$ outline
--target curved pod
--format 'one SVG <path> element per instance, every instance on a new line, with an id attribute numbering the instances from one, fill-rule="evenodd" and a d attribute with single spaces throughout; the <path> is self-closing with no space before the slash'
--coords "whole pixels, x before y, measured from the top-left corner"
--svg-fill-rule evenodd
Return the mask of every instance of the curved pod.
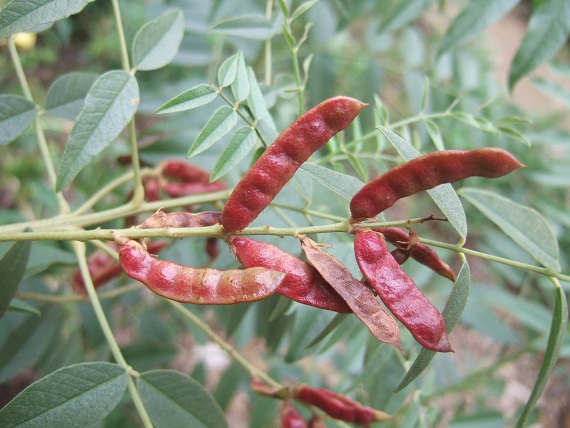
<path id="1" fill-rule="evenodd" d="M 222 223 L 225 230 L 230 233 L 247 227 L 271 202 L 288 181 L 292 178 L 299 167 L 317 150 L 323 146 L 336 134 L 348 126 L 367 104 L 349 97 L 339 96 L 324 101 L 300 117 L 282 133 L 245 174 L 233 191 L 225 205 L 222 216 Z"/>

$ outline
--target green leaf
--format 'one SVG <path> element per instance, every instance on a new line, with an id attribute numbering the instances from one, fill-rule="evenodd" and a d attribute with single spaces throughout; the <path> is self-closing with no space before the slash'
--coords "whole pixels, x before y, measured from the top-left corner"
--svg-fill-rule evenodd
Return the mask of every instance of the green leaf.
<path id="1" fill-rule="evenodd" d="M 137 389 L 153 423 L 158 428 L 164 428 L 189 426 L 197 428 L 229 427 L 221 409 L 207 390 L 199 383 L 187 375 L 173 370 L 153 370 L 141 374 L 137 381 Z"/>
<path id="2" fill-rule="evenodd" d="M 504 231 L 507 235 L 523 248 L 534 258 L 545 266 L 555 271 L 560 271 L 558 242 L 551 228 L 542 215 L 533 209 L 516 203 L 509 199 L 489 191 L 472 188 L 462 188 L 459 193 Z"/>
<path id="3" fill-rule="evenodd" d="M 385 106 L 381 99 L 378 95 L 374 94 L 374 118 L 378 125 L 384 125 L 388 122 L 389 116 L 388 111 Z"/>
<path id="4" fill-rule="evenodd" d="M 564 103 L 568 107 L 570 107 L 570 90 L 567 88 L 555 82 L 546 80 L 541 78 L 533 78 L 532 81 L 541 91 L 547 94 L 556 98 Z"/>
<path id="5" fill-rule="evenodd" d="M 37 116 L 36 106 L 31 102 L 24 98 L 19 96 L 9 95 L 0 95 L 0 128 L 2 131 L 0 134 L 0 146 L 8 143 L 14 140 L 24 132 Z"/>
<path id="6" fill-rule="evenodd" d="M 218 94 L 215 88 L 210 85 L 202 84 L 187 90 L 167 102 L 156 111 L 157 114 L 180 112 L 196 108 L 208 104 L 216 98 Z"/>
<path id="7" fill-rule="evenodd" d="M 0 260 L 0 318 L 4 315 L 10 304 L 23 278 L 28 263 L 32 241 L 20 241 L 13 244 L 6 254 Z"/>
<path id="8" fill-rule="evenodd" d="M 560 347 L 565 334 L 568 317 L 568 307 L 565 293 L 558 281 L 554 280 L 555 288 L 555 299 L 553 311 L 552 320 L 546 351 L 544 355 L 538 376 L 530 396 L 517 423 L 516 427 L 521 428 L 525 426 L 527 420 L 537 401 L 543 393 L 550 375 L 558 357 L 560 352 Z"/>
<path id="9" fill-rule="evenodd" d="M 264 99 L 263 94 L 259 86 L 255 73 L 251 67 L 247 68 L 250 90 L 248 98 L 248 105 L 254 115 L 255 119 L 259 120 L 263 118 L 267 118 L 271 119 L 270 123 L 275 129 L 275 125 L 272 120 L 268 110 Z"/>
<path id="10" fill-rule="evenodd" d="M 248 77 L 250 89 L 247 101 L 248 106 L 257 122 L 257 129 L 266 144 L 269 145 L 276 139 L 278 135 L 274 121 L 268 110 L 263 94 L 260 88 L 254 72 L 252 68 L 248 66 Z"/>
<path id="11" fill-rule="evenodd" d="M 0 12 L 0 40 L 10 35 L 32 29 L 40 24 L 48 23 L 59 20 L 80 12 L 91 0 L 11 0 Z"/>
<path id="12" fill-rule="evenodd" d="M 325 187 L 347 200 L 350 201 L 352 198 L 364 185 L 360 180 L 352 176 L 340 173 L 318 165 L 309 163 L 305 163 L 299 168 L 304 172 L 317 181 Z"/>
<path id="13" fill-rule="evenodd" d="M 8 311 L 24 313 L 30 315 L 41 317 L 41 312 L 35 307 L 31 305 L 24 301 L 17 298 L 13 298 L 9 305 Z"/>
<path id="14" fill-rule="evenodd" d="M 211 181 L 214 181 L 222 177 L 248 155 L 254 147 L 257 140 L 257 135 L 254 129 L 248 126 L 243 127 L 238 129 L 219 158 L 211 173 Z"/>
<path id="15" fill-rule="evenodd" d="M 62 427 L 91 426 L 101 420 L 115 408 L 120 401 L 126 389 L 128 376 L 125 369 L 115 364 L 103 362 L 83 363 L 64 367 L 46 376 L 33 384 L 20 393 L 16 398 L 0 410 L 0 425 L 4 427 Z"/>
<path id="16" fill-rule="evenodd" d="M 291 32 L 290 28 L 283 24 L 282 29 L 286 43 L 291 50 L 295 50 L 295 40 Z"/>
<path id="17" fill-rule="evenodd" d="M 457 232 L 464 238 L 467 236 L 467 223 L 464 210 L 456 193 L 451 184 L 443 184 L 427 191 L 428 193 Z M 422 155 L 412 145 L 408 143 L 399 136 L 386 128 L 379 126 L 377 128 L 391 143 L 405 160 L 408 161 Z"/>
<path id="18" fill-rule="evenodd" d="M 132 118 L 137 110 L 139 102 L 139 91 L 138 84 L 135 78 L 125 71 L 114 70 L 103 74 L 92 86 L 87 96 L 84 107 L 80 113 L 70 135 L 68 144 L 63 155 L 59 168 L 56 186 L 56 192 L 60 191 L 72 181 L 87 164 L 116 139 Z"/>
<path id="19" fill-rule="evenodd" d="M 339 313 L 334 316 L 326 326 L 322 329 L 320 333 L 315 336 L 306 346 L 307 350 L 308 349 L 316 345 L 326 338 L 329 334 L 335 330 L 342 322 L 346 320 L 348 314 Z"/>
<path id="20" fill-rule="evenodd" d="M 470 275 L 470 268 L 465 261 L 458 275 L 453 289 L 446 303 L 442 314 L 445 320 L 448 334 L 450 334 L 453 329 L 458 322 L 467 302 L 471 282 Z M 427 367 L 437 352 L 422 348 L 411 367 L 398 384 L 394 392 L 398 392 L 402 390 L 420 375 Z"/>
<path id="21" fill-rule="evenodd" d="M 161 68 L 170 63 L 176 55 L 182 41 L 184 34 L 184 17 L 181 10 L 176 9 L 163 14 L 155 20 L 145 23 L 136 34 L 132 45 L 133 66 L 139 70 L 153 70 Z"/>
<path id="22" fill-rule="evenodd" d="M 391 9 L 380 25 L 378 31 L 380 33 L 393 31 L 406 25 L 423 14 L 426 9 L 435 1 L 433 0 L 404 0 L 394 3 L 397 5 Z"/>
<path id="23" fill-rule="evenodd" d="M 210 119 L 206 124 L 194 142 L 187 154 L 187 157 L 191 157 L 200 153 L 208 148 L 218 141 L 231 130 L 237 121 L 237 114 L 235 110 L 228 106 L 223 106 L 216 110 Z"/>
<path id="24" fill-rule="evenodd" d="M 430 137 L 438 151 L 445 150 L 443 139 L 439 127 L 432 121 L 425 121 L 426 128 Z"/>
<path id="25" fill-rule="evenodd" d="M 61 76 L 51 85 L 47 93 L 45 105 L 45 109 L 48 114 L 72 120 L 75 120 L 78 114 L 83 107 L 87 95 L 91 87 L 99 77 L 97 74 L 84 72 L 72 72 Z"/>
<path id="26" fill-rule="evenodd" d="M 530 147 L 531 146 L 531 142 L 529 138 L 516 129 L 511 127 L 503 126 L 499 126 L 498 128 L 500 132 L 526 145 Z"/>
<path id="27" fill-rule="evenodd" d="M 221 87 L 226 87 L 230 85 L 234 82 L 237 75 L 238 59 L 238 54 L 234 54 L 225 60 L 220 67 L 218 71 L 218 81 Z"/>
<path id="28" fill-rule="evenodd" d="M 11 312 L 6 314 L 0 321 L 1 330 L 5 332 L 10 323 L 15 326 L 10 330 L 8 336 L 2 345 L 2 352 L 0 352 L 0 384 L 12 378 L 18 374 L 36 364 L 50 343 L 54 335 L 59 329 L 62 316 L 62 308 L 58 305 L 47 306 L 41 307 L 42 313 L 42 318 L 34 317 L 26 317 L 16 325 L 17 321 L 22 319 L 22 315 Z"/>
<path id="29" fill-rule="evenodd" d="M 291 334 L 289 347 L 284 359 L 285 362 L 290 363 L 294 362 L 314 352 L 309 349 L 309 344 L 313 343 L 315 337 L 319 335 L 331 322 L 337 314 L 330 311 L 314 310 L 302 307 L 295 311 L 295 316 L 294 327 Z"/>
<path id="30" fill-rule="evenodd" d="M 263 16 L 258 14 L 250 14 L 228 19 L 217 23 L 211 29 L 211 30 L 228 36 L 239 37 L 257 40 L 267 40 L 273 37 L 275 33 L 272 23 Z"/>
<path id="31" fill-rule="evenodd" d="M 53 265 L 58 264 L 77 265 L 77 258 L 73 252 L 61 248 L 52 242 L 40 241 L 36 241 L 32 248 L 28 264 L 25 275 L 25 279 L 43 272 Z"/>
<path id="32" fill-rule="evenodd" d="M 475 128 L 482 130 L 482 131 L 491 133 L 498 136 L 501 134 L 496 127 L 488 120 L 482 117 L 476 117 L 471 114 L 460 112 L 455 113 L 451 113 L 448 117 L 452 118 Z"/>
<path id="33" fill-rule="evenodd" d="M 241 51 L 238 54 L 236 77 L 231 86 L 231 89 L 236 101 L 240 103 L 246 100 L 248 97 L 250 90 L 247 68 L 246 67 L 244 57 Z"/>
<path id="34" fill-rule="evenodd" d="M 570 33 L 570 3 L 566 0 L 543 0 L 533 12 L 530 18 L 527 31 L 513 60 L 509 72 L 509 88 L 512 89 L 518 80 L 542 63 L 547 61 L 553 57 L 566 42 Z"/>
<path id="35" fill-rule="evenodd" d="M 466 7 L 462 11 L 454 20 L 443 38 L 438 51 L 438 56 L 453 47 L 480 34 L 485 29 L 508 13 L 511 9 L 519 3 L 519 0 L 479 0 L 475 2 L 468 2 Z"/>
<path id="36" fill-rule="evenodd" d="M 293 22 L 305 13 L 315 5 L 320 0 L 309 0 L 300 4 L 293 12 L 289 18 L 289 22 Z"/>

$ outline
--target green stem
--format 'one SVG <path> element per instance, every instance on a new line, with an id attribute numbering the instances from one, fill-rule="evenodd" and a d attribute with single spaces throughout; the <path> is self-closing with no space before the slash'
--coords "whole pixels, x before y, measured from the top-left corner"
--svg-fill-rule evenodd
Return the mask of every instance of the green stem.
<path id="1" fill-rule="evenodd" d="M 260 379 L 270 386 L 278 390 L 286 390 L 287 388 L 269 376 L 268 374 L 254 366 L 231 345 L 216 333 L 196 315 L 192 313 L 189 309 L 180 303 L 169 300 L 167 300 L 171 305 L 207 335 L 210 339 L 216 343 L 225 351 L 240 365 L 249 373 L 251 377 L 255 377 Z"/>
<path id="2" fill-rule="evenodd" d="M 291 24 L 289 20 L 289 17 L 285 17 L 285 23 L 283 24 L 287 33 L 291 35 L 291 37 L 293 44 L 292 46 L 287 43 L 290 50 L 293 67 L 294 74 L 297 87 L 298 100 L 299 106 L 299 116 L 304 113 L 304 87 L 300 71 L 298 53 L 298 46 L 297 42 L 293 37 L 292 33 Z M 286 41 L 288 37 L 285 35 Z"/>
<path id="3" fill-rule="evenodd" d="M 337 222 L 343 221 L 344 218 L 323 212 L 312 210 L 306 209 L 302 207 L 298 207 L 276 202 L 272 202 L 272 205 L 277 207 L 286 209 L 290 211 L 294 211 L 302 213 L 308 215 Z"/>
<path id="4" fill-rule="evenodd" d="M 54 190 L 57 180 L 57 174 L 50 155 L 46 139 L 40 121 L 40 117 L 38 115 L 34 120 L 35 131 L 41 153 L 45 164 L 52 188 Z M 13 37 L 8 37 L 8 46 L 11 58 L 13 62 L 20 85 L 27 100 L 35 104 L 28 82 L 23 69 L 17 49 L 14 42 Z M 69 205 L 61 193 L 56 193 L 60 212 L 69 212 Z"/>
<path id="5" fill-rule="evenodd" d="M 114 17 L 119 41 L 120 50 L 121 54 L 122 66 L 124 70 L 130 72 L 130 67 L 128 51 L 126 43 L 122 21 L 120 8 L 119 4 L 119 0 L 112 0 L 112 4 Z"/>
<path id="6" fill-rule="evenodd" d="M 264 146 L 267 147 L 269 146 L 268 142 L 264 138 L 262 134 L 259 131 L 257 127 L 257 121 L 251 121 L 249 117 L 242 112 L 239 108 L 239 103 L 234 103 L 223 93 L 222 88 L 218 88 L 213 84 L 210 86 L 214 87 L 220 96 L 229 106 L 233 108 L 240 117 L 254 130 L 255 130 L 258 137 Z"/>
<path id="7" fill-rule="evenodd" d="M 78 216 L 83 214 L 93 207 L 97 203 L 110 193 L 116 188 L 122 185 L 133 179 L 134 175 L 133 171 L 130 171 L 113 180 L 101 188 L 77 209 L 73 213 Z"/>
<path id="8" fill-rule="evenodd" d="M 23 69 L 17 49 L 14 42 L 14 37 L 12 36 L 8 38 L 8 46 L 12 62 L 13 62 L 18 79 L 22 90 L 26 99 L 32 102 L 34 102 L 32 94 Z"/>
<path id="9" fill-rule="evenodd" d="M 131 150 L 132 168 L 134 176 L 134 183 L 135 183 L 132 201 L 134 206 L 138 206 L 144 201 L 144 190 L 141 179 L 140 166 L 137 142 L 135 122 L 133 117 L 129 123 L 128 129 L 129 135 L 129 142 Z M 135 70 L 131 70 L 129 60 L 129 56 L 122 21 L 119 0 L 112 0 L 113 11 L 120 48 L 122 64 L 124 70 L 134 74 Z"/>
<path id="10" fill-rule="evenodd" d="M 124 358 L 113 334 L 98 297 L 90 275 L 86 258 L 86 251 L 85 244 L 77 241 L 71 242 L 77 257 L 80 270 L 82 274 L 87 292 L 97 318 L 107 342 L 117 363 L 129 373 L 128 380 L 128 388 L 134 403 L 145 427 L 152 428 L 153 425 L 143 404 L 130 373 L 131 369 Z"/>
<path id="11" fill-rule="evenodd" d="M 264 80 L 265 84 L 269 86 L 271 85 L 272 67 L 272 50 L 271 39 L 267 39 L 265 43 L 265 49 L 264 56 L 265 64 Z M 273 0 L 267 0 L 266 7 L 266 19 L 271 21 L 272 16 L 273 4 Z"/>
<path id="12" fill-rule="evenodd" d="M 450 250 L 459 253 L 463 253 L 467 255 L 473 256 L 490 261 L 507 265 L 517 268 L 541 274 L 547 276 L 554 277 L 564 281 L 570 282 L 570 275 L 566 275 L 554 272 L 548 268 L 540 267 L 524 263 L 501 257 L 488 254 L 465 248 L 459 245 L 454 245 L 428 239 L 420 238 L 420 241 L 428 245 L 434 246 Z"/>
<path id="13" fill-rule="evenodd" d="M 207 203 L 211 203 L 228 198 L 231 192 L 229 189 L 224 191 L 188 196 L 167 200 L 144 203 L 137 207 L 135 207 L 130 203 L 108 210 L 87 214 L 82 216 L 78 216 L 73 213 L 69 214 L 59 215 L 55 217 L 33 221 L 16 223 L 4 226 L 0 226 L 0 241 L 11 241 L 20 239 L 10 239 L 15 233 L 24 231 L 26 227 L 30 227 L 33 231 L 44 231 L 92 226 L 123 218 L 127 216 L 156 211 L 160 209 L 167 209 Z"/>
<path id="14" fill-rule="evenodd" d="M 298 55 L 298 51 L 297 47 L 291 48 L 292 59 L 296 83 L 298 88 L 298 96 L 299 112 L 299 116 L 304 113 L 304 89 L 300 72 L 299 62 Z"/>
<path id="15" fill-rule="evenodd" d="M 129 139 L 131 152 L 133 179 L 134 177 L 134 189 L 133 196 L 131 201 L 134 207 L 138 207 L 144 202 L 145 196 L 144 188 L 142 182 L 142 178 L 139 155 L 137 142 L 135 122 L 134 117 L 129 124 Z"/>
<path id="16" fill-rule="evenodd" d="M 0 234 L 0 242 L 30 240 L 65 240 L 84 241 L 97 239 L 106 240 L 114 240 L 117 235 L 124 236 L 132 239 L 165 237 L 178 238 L 197 236 L 224 238 L 225 234 L 219 224 L 214 226 L 189 228 L 123 229 L 69 230 L 18 232 Z M 348 233 L 363 228 L 372 228 L 397 226 L 404 227 L 409 224 L 425 222 L 425 217 L 404 221 L 373 223 L 351 225 L 346 220 L 332 224 L 285 228 L 279 228 L 266 226 L 246 228 L 236 233 L 236 235 L 259 235 L 286 236 L 295 237 L 299 235 L 326 233 L 337 233 L 341 232 Z M 556 278 L 563 281 L 570 282 L 570 275 L 558 273 L 546 268 L 528 264 L 468 249 L 456 244 L 450 244 L 423 238 L 419 240 L 425 244 L 450 250 L 456 252 L 507 265 L 517 268 Z"/>
<path id="17" fill-rule="evenodd" d="M 38 293 L 17 292 L 16 297 L 22 299 L 61 304 L 85 302 L 89 301 L 89 297 L 86 295 L 77 294 L 69 295 L 57 295 Z M 140 290 L 143 286 L 141 283 L 137 282 L 128 285 L 104 292 L 98 294 L 98 300 L 104 300 L 114 298 L 133 291 Z"/>

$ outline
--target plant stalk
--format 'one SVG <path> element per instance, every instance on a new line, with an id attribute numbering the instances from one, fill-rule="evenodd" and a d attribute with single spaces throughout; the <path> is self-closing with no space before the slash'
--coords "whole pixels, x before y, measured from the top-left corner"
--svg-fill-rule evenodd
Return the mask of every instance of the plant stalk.
<path id="1" fill-rule="evenodd" d="M 128 388 L 135 406 L 142 420 L 143 424 L 146 428 L 152 428 L 153 425 L 139 395 L 130 373 L 132 369 L 127 363 L 116 341 L 110 326 L 104 312 L 98 297 L 90 275 L 86 258 L 86 248 L 84 243 L 73 241 L 72 245 L 78 260 L 80 270 L 82 274 L 87 292 L 97 318 L 107 342 L 117 363 L 126 370 L 128 374 Z"/>

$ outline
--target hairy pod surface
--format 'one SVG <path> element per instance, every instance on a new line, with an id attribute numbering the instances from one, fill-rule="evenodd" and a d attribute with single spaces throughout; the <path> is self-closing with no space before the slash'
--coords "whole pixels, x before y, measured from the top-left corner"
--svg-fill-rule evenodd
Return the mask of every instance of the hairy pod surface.
<path id="1" fill-rule="evenodd" d="M 117 238 L 117 242 L 122 245 L 120 251 L 120 260 L 122 268 L 128 276 L 143 283 L 152 291 L 166 298 L 180 302 L 204 305 L 225 305 L 237 303 L 257 301 L 267 297 L 274 293 L 285 277 L 285 273 L 273 271 L 263 268 L 255 268 L 240 270 L 221 271 L 207 268 L 193 268 L 154 258 L 148 252 L 142 245 L 135 241 L 124 238 Z"/>
<path id="2" fill-rule="evenodd" d="M 248 238 L 239 236 L 228 238 L 232 250 L 238 259 L 246 268 L 261 267 L 286 273 L 287 275 L 276 291 L 288 298 L 300 303 L 341 313 L 348 313 L 353 312 L 343 299 L 320 274 L 313 266 L 273 245 Z"/>
<path id="3" fill-rule="evenodd" d="M 448 150 L 435 152 L 416 158 L 389 170 L 368 183 L 355 194 L 350 203 L 351 216 L 353 221 L 357 221 L 374 217 L 388 208 L 400 199 L 435 187 L 441 184 L 454 182 L 475 176 L 490 178 L 497 178 L 508 174 L 516 169 L 524 167 L 513 155 L 506 151 L 498 148 L 483 148 L 472 150 Z"/>
<path id="4" fill-rule="evenodd" d="M 282 133 L 245 174 L 231 194 L 224 208 L 222 221 L 224 228 L 228 233 L 240 230 L 249 225 L 270 203 L 284 186 L 293 176 L 299 167 L 317 150 L 323 146 L 336 134 L 348 126 L 366 105 L 358 100 L 348 97 L 339 96 L 324 101 L 300 117 Z"/>
<path id="5" fill-rule="evenodd" d="M 427 299 L 408 275 L 401 268 L 390 252 L 382 234 L 369 230 L 357 231 L 355 238 L 354 246 L 357 263 L 362 273 L 387 307 L 409 330 L 417 341 L 426 348 L 438 352 L 452 352 L 447 335 L 445 320 L 441 314 Z"/>
<path id="6" fill-rule="evenodd" d="M 396 227 L 389 227 L 385 228 L 373 228 L 372 230 L 382 233 L 387 241 L 398 247 L 392 251 L 392 255 L 400 265 L 404 263 L 408 257 L 412 257 L 413 259 L 429 268 L 441 276 L 455 282 L 456 277 L 451 267 L 440 258 L 436 251 L 421 242 L 410 242 L 409 234 L 405 231 Z"/>
<path id="7" fill-rule="evenodd" d="M 309 261 L 323 277 L 343 298 L 354 313 L 368 328 L 377 339 L 383 342 L 391 344 L 403 352 L 400 343 L 400 332 L 396 321 L 385 310 L 377 298 L 367 286 L 353 276 L 345 265 L 333 256 L 321 250 L 317 243 L 306 237 L 300 237 L 302 247 Z"/>
<path id="8" fill-rule="evenodd" d="M 182 212 L 176 212 L 166 213 L 159 210 L 137 227 L 142 229 L 171 227 L 174 228 L 197 227 L 203 227 L 215 225 L 221 223 L 221 212 L 209 211 L 205 211 L 196 213 Z"/>

